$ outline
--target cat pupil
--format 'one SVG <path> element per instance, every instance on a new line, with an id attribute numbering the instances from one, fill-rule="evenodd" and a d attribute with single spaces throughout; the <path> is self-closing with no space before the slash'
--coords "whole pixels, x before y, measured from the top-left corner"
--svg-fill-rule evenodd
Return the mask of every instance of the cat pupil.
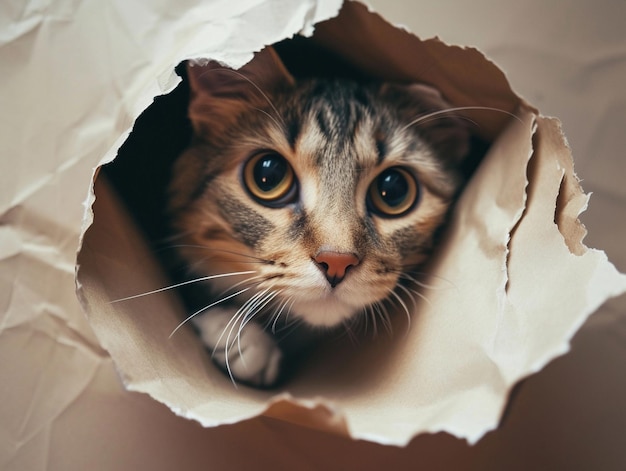
<path id="1" fill-rule="evenodd" d="M 408 186 L 407 181 L 397 172 L 392 170 L 383 174 L 379 179 L 378 186 L 380 194 L 383 200 L 388 206 L 393 207 L 397 206 L 403 203 L 408 193 Z"/>
<path id="2" fill-rule="evenodd" d="M 259 161 L 254 170 L 254 177 L 257 184 L 262 191 L 267 192 L 271 191 L 274 188 L 284 179 L 286 172 L 286 164 L 283 159 L 280 159 L 275 156 L 268 156 Z"/>
<path id="3" fill-rule="evenodd" d="M 243 165 L 242 172 L 243 182 L 250 195 L 254 199 L 265 206 L 277 208 L 281 207 L 293 201 L 297 195 L 297 186 L 294 173 L 289 164 L 280 154 L 270 152 L 258 154 L 254 156 Z"/>
<path id="4" fill-rule="evenodd" d="M 404 215 L 414 207 L 419 198 L 419 187 L 417 181 L 408 170 L 400 167 L 393 167 L 382 172 L 374 181 L 370 187 L 368 198 L 368 206 L 375 214 L 385 217 L 399 217 Z"/>

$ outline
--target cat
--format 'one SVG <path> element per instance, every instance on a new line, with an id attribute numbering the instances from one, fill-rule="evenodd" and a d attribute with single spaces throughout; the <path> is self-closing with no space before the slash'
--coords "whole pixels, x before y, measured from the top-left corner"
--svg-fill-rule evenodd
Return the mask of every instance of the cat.
<path id="1" fill-rule="evenodd" d="M 235 382 L 262 388 L 274 386 L 282 379 L 290 353 L 278 331 L 296 325 L 315 334 L 347 325 L 360 317 L 387 316 L 386 303 L 393 299 L 400 306 L 403 294 L 412 292 L 413 275 L 431 256 L 437 235 L 464 181 L 460 170 L 470 148 L 470 135 L 465 120 L 445 111 L 451 107 L 434 88 L 425 85 L 369 82 L 337 78 L 293 78 L 274 49 L 268 46 L 237 72 L 214 62 L 186 67 L 191 91 L 189 111 L 194 136 L 190 145 L 176 160 L 170 185 L 168 213 L 179 256 L 193 276 L 203 281 L 199 309 L 189 316 L 215 363 Z"/>

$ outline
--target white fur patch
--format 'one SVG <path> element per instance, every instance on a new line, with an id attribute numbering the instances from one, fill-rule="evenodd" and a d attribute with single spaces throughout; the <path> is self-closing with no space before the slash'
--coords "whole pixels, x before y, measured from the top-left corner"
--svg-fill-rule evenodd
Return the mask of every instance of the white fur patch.
<path id="1" fill-rule="evenodd" d="M 236 319 L 237 309 L 216 307 L 202 315 L 193 317 L 192 321 L 199 330 L 202 341 L 212 354 L 212 358 L 215 363 L 227 372 L 235 383 L 240 382 L 259 387 L 267 387 L 275 383 L 279 376 L 282 357 L 282 352 L 278 347 L 274 338 L 255 322 L 249 322 L 240 329 L 240 321 Z"/>

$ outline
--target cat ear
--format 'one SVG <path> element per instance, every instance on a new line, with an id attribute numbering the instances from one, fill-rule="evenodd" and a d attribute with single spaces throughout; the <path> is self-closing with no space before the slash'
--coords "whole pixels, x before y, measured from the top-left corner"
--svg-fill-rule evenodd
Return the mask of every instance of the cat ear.
<path id="1" fill-rule="evenodd" d="M 196 136 L 213 140 L 222 134 L 239 114 L 251 108 L 261 108 L 272 102 L 272 91 L 293 86 L 295 82 L 272 47 L 268 47 L 255 54 L 250 62 L 238 70 L 234 70 L 213 61 L 201 66 L 188 63 L 187 70 L 191 93 L 189 109 L 189 115 Z"/>
<path id="2" fill-rule="evenodd" d="M 411 84 L 407 85 L 391 84 L 384 84 L 381 89 L 381 93 L 389 97 L 398 104 L 400 109 L 404 110 L 405 117 L 409 122 L 413 122 L 412 127 L 429 143 L 437 155 L 453 166 L 459 166 L 468 155 L 470 150 L 470 134 L 468 126 L 468 120 L 462 117 L 458 112 L 452 111 L 453 106 L 447 102 L 436 88 L 423 84 Z"/>
<path id="3" fill-rule="evenodd" d="M 262 98 L 264 94 L 268 94 L 274 89 L 287 86 L 293 86 L 295 82 L 293 78 L 289 73 L 273 48 L 269 46 L 256 54 L 251 61 L 238 70 L 231 69 L 214 61 L 202 66 L 189 63 L 187 69 L 191 90 L 194 95 L 208 95 L 216 98 L 241 100 L 246 99 L 252 101 Z"/>

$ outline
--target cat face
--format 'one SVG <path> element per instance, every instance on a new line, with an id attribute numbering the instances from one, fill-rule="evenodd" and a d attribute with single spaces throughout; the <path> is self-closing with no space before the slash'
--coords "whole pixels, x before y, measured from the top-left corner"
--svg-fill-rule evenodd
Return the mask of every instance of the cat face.
<path id="1" fill-rule="evenodd" d="M 451 117 L 412 123 L 417 117 L 446 107 L 436 91 L 419 86 L 363 85 L 344 80 L 306 80 L 296 83 L 271 49 L 265 49 L 246 67 L 236 72 L 213 63 L 188 68 L 192 94 L 189 113 L 196 133 L 192 146 L 177 160 L 170 190 L 170 213 L 175 234 L 181 239 L 180 253 L 193 273 L 201 276 L 245 271 L 243 275 L 212 280 L 213 293 L 225 295 L 248 289 L 242 296 L 258 296 L 275 312 L 285 311 L 312 326 L 335 326 L 389 297 L 408 274 L 426 261 L 431 252 L 435 232 L 442 223 L 460 183 L 454 170 L 467 151 L 467 133 L 461 121 Z"/>

